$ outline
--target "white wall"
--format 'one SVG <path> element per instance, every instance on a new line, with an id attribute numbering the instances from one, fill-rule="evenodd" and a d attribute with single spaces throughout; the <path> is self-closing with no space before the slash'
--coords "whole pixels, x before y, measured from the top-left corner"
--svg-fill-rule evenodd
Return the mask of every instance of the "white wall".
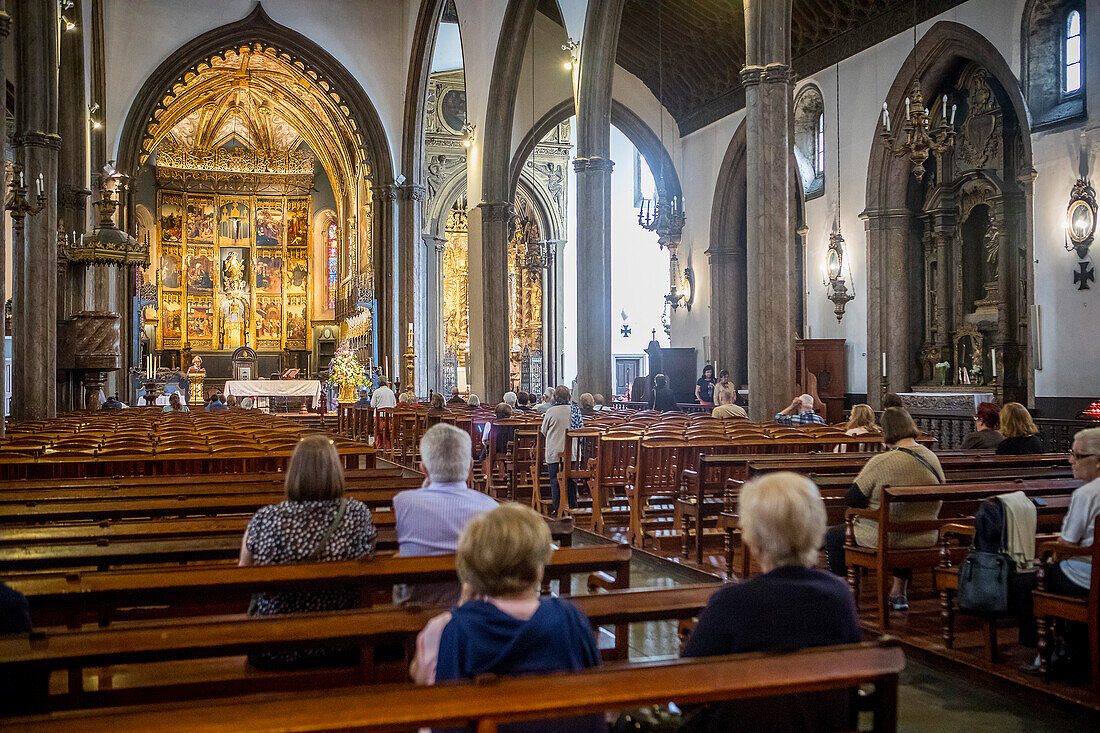
<path id="1" fill-rule="evenodd" d="M 795 91 L 808 82 L 820 87 L 825 103 L 826 153 L 825 195 L 807 203 L 806 292 L 805 324 L 812 338 L 846 338 L 849 344 L 848 391 L 866 393 L 867 277 L 866 236 L 859 215 L 866 206 L 866 173 L 872 145 L 878 145 L 877 122 L 883 100 L 914 43 L 911 29 L 841 62 L 840 150 L 836 142 L 836 72 L 833 66 L 798 82 Z M 1075 256 L 1064 251 L 1063 221 L 1071 187 L 1077 176 L 1077 151 L 1083 129 L 1091 129 L 1086 138 L 1095 162 L 1100 145 L 1096 112 L 1086 121 L 1075 123 L 1070 129 L 1032 134 L 1035 171 L 1035 300 L 1043 309 L 1042 332 L 1043 369 L 1036 373 L 1036 396 L 1095 396 L 1100 393 L 1100 368 L 1095 367 L 1100 350 L 1100 285 L 1081 293 L 1071 285 Z M 723 156 L 745 112 L 740 111 L 683 138 L 683 168 L 692 172 L 684 184 L 688 216 L 684 237 L 697 277 L 697 302 L 709 303 L 709 277 L 704 252 L 709 245 L 709 225 L 715 184 Z M 1020 23 L 1025 0 L 972 0 L 917 27 L 921 37 L 937 22 L 944 19 L 971 27 L 995 45 L 1017 77 L 1020 64 Z M 856 299 L 848 303 L 843 321 L 838 324 L 821 282 L 821 265 L 837 207 L 836 176 L 838 153 L 842 163 L 841 228 L 847 244 Z M 1087 3 L 1086 28 L 1093 30 L 1087 39 L 1088 95 L 1093 110 L 1100 101 L 1100 4 Z M 673 317 L 673 345 L 703 347 L 703 338 L 709 334 L 709 315 L 705 306 Z"/>

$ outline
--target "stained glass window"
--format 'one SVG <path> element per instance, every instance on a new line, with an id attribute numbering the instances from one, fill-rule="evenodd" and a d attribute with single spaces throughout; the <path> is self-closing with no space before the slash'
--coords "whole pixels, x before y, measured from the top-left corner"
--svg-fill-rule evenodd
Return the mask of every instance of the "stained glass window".
<path id="1" fill-rule="evenodd" d="M 1068 95 L 1077 93 L 1081 91 L 1082 75 L 1082 39 L 1081 16 L 1080 11 L 1073 10 L 1067 14 L 1064 54 L 1064 65 L 1063 92 Z"/>
<path id="2" fill-rule="evenodd" d="M 328 263 L 327 267 L 328 281 L 328 309 L 335 309 L 336 303 L 336 291 L 338 264 L 338 225 L 334 222 L 329 224 L 327 239 L 327 257 Z"/>

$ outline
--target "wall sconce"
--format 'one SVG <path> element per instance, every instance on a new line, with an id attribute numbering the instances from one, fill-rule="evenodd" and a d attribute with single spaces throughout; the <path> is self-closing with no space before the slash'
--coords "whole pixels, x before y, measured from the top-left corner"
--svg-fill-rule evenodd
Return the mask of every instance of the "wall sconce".
<path id="1" fill-rule="evenodd" d="M 669 306 L 673 309 L 683 306 L 690 312 L 694 297 L 695 279 L 693 268 L 687 267 L 684 271 L 681 287 L 674 284 L 670 293 L 664 297 Z"/>
<path id="2" fill-rule="evenodd" d="M 462 132 L 463 137 L 462 142 L 463 147 L 468 148 L 472 147 L 476 138 L 476 125 L 468 122 L 463 125 Z"/>
<path id="3" fill-rule="evenodd" d="M 1087 262 L 1088 252 L 1096 231 L 1097 204 L 1095 191 L 1086 179 L 1082 178 L 1076 181 L 1071 192 L 1070 202 L 1067 208 L 1065 225 L 1066 235 L 1065 248 L 1069 251 L 1074 251 L 1079 261 L 1077 268 L 1074 272 L 1074 284 L 1078 286 L 1078 290 L 1089 290 L 1089 280 L 1095 281 L 1095 271 Z"/>
<path id="4" fill-rule="evenodd" d="M 96 112 L 100 109 L 100 105 L 96 102 L 89 106 L 89 119 L 90 123 L 94 129 L 100 129 L 102 126 L 102 122 L 95 116 Z"/>
<path id="5" fill-rule="evenodd" d="M 76 27 L 76 22 L 72 21 L 65 15 L 65 11 L 73 9 L 74 5 L 73 0 L 60 0 L 59 5 L 59 15 L 60 21 L 65 31 L 73 31 Z"/>
<path id="6" fill-rule="evenodd" d="M 846 304 L 855 298 L 854 294 L 850 293 L 842 276 L 845 259 L 844 240 L 837 225 L 830 234 L 828 247 L 826 251 L 825 268 L 823 283 L 827 289 L 827 298 L 834 303 L 834 312 L 839 323 L 844 315 Z"/>
<path id="7" fill-rule="evenodd" d="M 580 44 L 575 40 L 569 37 L 567 42 L 561 45 L 561 49 L 566 52 L 566 56 L 562 66 L 565 71 L 571 71 L 576 67 L 577 61 L 577 50 Z"/>

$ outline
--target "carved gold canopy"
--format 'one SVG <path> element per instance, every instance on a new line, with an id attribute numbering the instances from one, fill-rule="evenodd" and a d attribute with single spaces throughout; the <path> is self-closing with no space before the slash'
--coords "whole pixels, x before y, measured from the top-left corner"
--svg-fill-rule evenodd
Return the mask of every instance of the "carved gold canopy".
<path id="1" fill-rule="evenodd" d="M 156 150 L 158 166 L 177 169 L 272 174 L 312 175 L 315 154 L 330 178 L 334 190 L 341 193 L 365 164 L 361 137 L 340 96 L 310 68 L 277 49 L 257 43 L 230 48 L 197 65 L 179 79 L 166 94 L 148 124 L 142 144 L 142 163 Z"/>

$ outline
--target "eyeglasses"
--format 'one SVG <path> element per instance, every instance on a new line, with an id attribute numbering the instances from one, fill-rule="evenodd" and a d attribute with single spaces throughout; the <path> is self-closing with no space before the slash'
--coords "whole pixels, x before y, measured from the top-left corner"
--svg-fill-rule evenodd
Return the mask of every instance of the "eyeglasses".
<path id="1" fill-rule="evenodd" d="M 1077 460 L 1082 460 L 1089 457 L 1096 457 L 1100 454 L 1079 453 L 1075 451 L 1071 451 L 1072 457 Z"/>

